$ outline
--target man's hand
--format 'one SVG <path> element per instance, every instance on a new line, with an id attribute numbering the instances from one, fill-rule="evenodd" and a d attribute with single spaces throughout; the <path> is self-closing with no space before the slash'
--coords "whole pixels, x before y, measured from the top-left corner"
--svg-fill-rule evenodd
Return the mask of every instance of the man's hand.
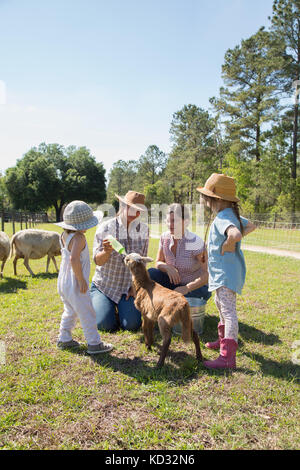
<path id="1" fill-rule="evenodd" d="M 127 294 L 126 299 L 127 301 L 131 296 L 135 298 L 136 296 L 136 292 L 134 288 L 134 286 L 131 286 Z"/>
<path id="2" fill-rule="evenodd" d="M 104 239 L 102 245 L 103 243 L 103 251 L 108 254 L 110 254 L 113 250 L 113 248 L 110 242 L 106 239 Z"/>

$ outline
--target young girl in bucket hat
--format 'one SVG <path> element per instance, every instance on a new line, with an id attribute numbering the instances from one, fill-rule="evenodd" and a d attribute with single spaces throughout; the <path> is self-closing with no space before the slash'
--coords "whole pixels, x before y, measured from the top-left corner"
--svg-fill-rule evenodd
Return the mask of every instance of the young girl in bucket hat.
<path id="1" fill-rule="evenodd" d="M 236 310 L 236 293 L 241 294 L 245 279 L 246 269 L 244 257 L 241 248 L 241 239 L 256 228 L 251 222 L 240 216 L 238 204 L 239 200 L 236 196 L 236 189 L 234 179 L 223 174 L 214 173 L 207 180 L 204 187 L 197 188 L 212 213 L 216 215 L 211 225 L 209 233 L 208 248 L 209 291 L 215 291 L 215 302 L 219 311 L 220 319 L 218 326 L 218 341 L 206 343 L 206 347 L 213 349 L 220 349 L 220 355 L 216 360 L 203 362 L 205 366 L 212 369 L 236 368 L 236 352 L 238 345 L 238 322 Z"/>
<path id="2" fill-rule="evenodd" d="M 86 231 L 99 223 L 98 219 L 94 214 L 89 205 L 82 201 L 74 201 L 66 206 L 63 216 L 63 222 L 55 224 L 65 229 L 60 238 L 62 256 L 62 260 L 59 272 L 58 281 L 58 292 L 64 304 L 64 310 L 61 320 L 59 336 L 57 346 L 62 349 L 69 348 L 76 348 L 81 345 L 72 339 L 72 330 L 75 326 L 78 316 L 88 345 L 88 354 L 98 354 L 112 350 L 112 345 L 102 342 L 97 328 L 95 312 L 93 308 L 88 287 L 90 271 L 90 262 L 88 246 L 84 235 Z"/>

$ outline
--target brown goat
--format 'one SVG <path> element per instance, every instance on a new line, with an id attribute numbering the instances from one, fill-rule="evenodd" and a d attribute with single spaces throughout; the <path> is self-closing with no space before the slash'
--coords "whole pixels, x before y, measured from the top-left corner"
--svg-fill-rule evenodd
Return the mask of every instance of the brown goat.
<path id="1" fill-rule="evenodd" d="M 198 360 L 202 360 L 199 338 L 193 327 L 189 304 L 182 294 L 166 288 L 151 280 L 144 263 L 153 261 L 152 258 L 144 257 L 135 253 L 131 253 L 125 257 L 124 262 L 131 272 L 136 295 L 134 303 L 137 309 L 141 312 L 142 318 L 142 327 L 145 339 L 146 346 L 150 350 L 153 343 L 153 332 L 156 321 L 158 323 L 159 329 L 163 339 L 163 344 L 159 360 L 157 366 L 162 367 L 171 342 L 172 328 L 175 324 L 182 323 L 182 337 L 185 343 L 193 340 L 196 350 L 196 356 Z"/>

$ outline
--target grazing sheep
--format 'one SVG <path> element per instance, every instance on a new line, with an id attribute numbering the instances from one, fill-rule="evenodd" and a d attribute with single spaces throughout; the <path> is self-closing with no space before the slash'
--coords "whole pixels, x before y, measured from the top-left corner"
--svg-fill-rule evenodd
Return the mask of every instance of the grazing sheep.
<path id="1" fill-rule="evenodd" d="M 1 231 L 0 232 L 0 259 L 2 262 L 1 268 L 1 272 L 0 277 L 3 278 L 3 272 L 4 266 L 6 261 L 9 256 L 10 250 L 10 241 L 8 236 L 5 232 Z"/>
<path id="2" fill-rule="evenodd" d="M 202 360 L 202 356 L 199 342 L 199 338 L 193 327 L 189 304 L 182 294 L 164 287 L 151 280 L 144 263 L 154 261 L 150 258 L 144 257 L 136 253 L 131 253 L 125 257 L 124 261 L 125 265 L 129 268 L 132 274 L 134 288 L 136 292 L 135 303 L 136 308 L 141 312 L 142 318 L 142 327 L 145 339 L 145 343 L 150 351 L 153 340 L 153 329 L 157 320 L 163 340 L 163 346 L 157 366 L 162 368 L 171 341 L 172 327 L 179 322 L 182 324 L 182 338 L 186 342 L 193 340 L 196 350 L 196 356 L 198 360 Z"/>
<path id="3" fill-rule="evenodd" d="M 50 259 L 52 259 L 58 273 L 58 268 L 56 263 L 55 256 L 59 256 L 61 254 L 60 243 L 59 241 L 60 237 L 59 233 L 50 231 L 31 229 L 26 229 L 18 232 L 11 238 L 11 252 L 10 256 L 13 256 L 14 250 L 15 247 L 15 257 L 13 262 L 14 268 L 14 274 L 17 275 L 16 267 L 18 258 L 24 258 L 24 265 L 32 276 L 34 275 L 29 265 L 28 260 L 31 259 L 39 259 L 47 255 L 46 273 L 48 273 Z"/>

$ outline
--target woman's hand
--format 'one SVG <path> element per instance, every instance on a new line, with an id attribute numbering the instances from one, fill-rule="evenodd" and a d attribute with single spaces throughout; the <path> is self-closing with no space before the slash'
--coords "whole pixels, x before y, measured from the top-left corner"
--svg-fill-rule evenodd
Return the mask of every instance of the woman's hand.
<path id="1" fill-rule="evenodd" d="M 165 271 L 168 275 L 171 283 L 176 285 L 180 283 L 180 276 L 178 271 L 174 266 L 170 265 L 166 265 L 165 267 Z"/>
<path id="2" fill-rule="evenodd" d="M 179 286 L 175 288 L 174 291 L 178 292 L 184 295 L 186 295 L 189 291 L 188 287 L 186 286 Z"/>
<path id="3" fill-rule="evenodd" d="M 198 255 L 197 254 L 197 259 L 203 264 L 207 267 L 208 257 L 207 249 L 205 247 L 202 252 Z"/>

